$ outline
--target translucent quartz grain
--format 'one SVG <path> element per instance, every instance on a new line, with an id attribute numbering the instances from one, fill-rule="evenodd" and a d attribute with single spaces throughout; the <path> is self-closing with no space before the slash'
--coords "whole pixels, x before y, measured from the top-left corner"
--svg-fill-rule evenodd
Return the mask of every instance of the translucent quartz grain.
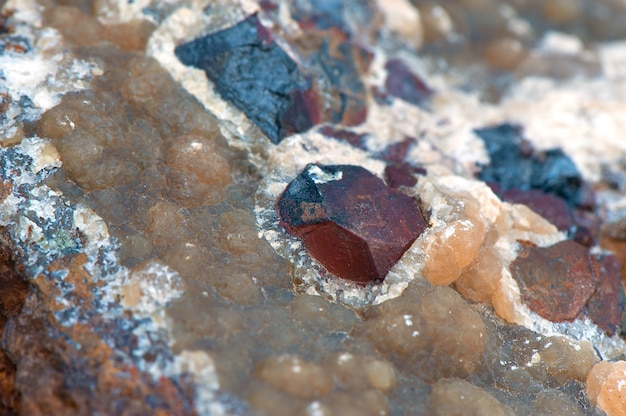
<path id="1" fill-rule="evenodd" d="M 393 390 L 397 383 L 397 377 L 395 368 L 392 364 L 384 360 L 368 357 L 357 356 L 347 352 L 343 352 L 332 356 L 327 364 L 327 368 L 330 368 L 335 384 L 342 389 L 353 391 L 360 391 L 372 388 L 385 392 Z"/>
<path id="2" fill-rule="evenodd" d="M 537 342 L 532 342 L 517 351 L 522 363 L 526 363 L 527 370 L 533 378 L 544 381 L 547 385 L 563 385 L 570 379 L 584 381 L 587 375 L 598 359 L 592 344 L 587 341 L 571 341 L 563 336 L 544 337 Z"/>
<path id="3" fill-rule="evenodd" d="M 388 363 L 381 360 L 372 360 L 365 363 L 365 369 L 368 380 L 371 386 L 382 391 L 389 391 L 394 387 L 397 381 L 396 375 L 393 366 Z"/>
<path id="4" fill-rule="evenodd" d="M 528 52 L 520 41 L 514 38 L 501 38 L 503 39 L 492 40 L 487 46 L 484 53 L 486 63 L 495 68 L 505 70 L 511 70 L 516 68 L 523 60 L 526 56 Z"/>
<path id="5" fill-rule="evenodd" d="M 541 2 L 542 10 L 544 17 L 549 21 L 556 24 L 571 22 L 578 19 L 583 9 L 583 6 L 580 0 L 546 0 Z"/>

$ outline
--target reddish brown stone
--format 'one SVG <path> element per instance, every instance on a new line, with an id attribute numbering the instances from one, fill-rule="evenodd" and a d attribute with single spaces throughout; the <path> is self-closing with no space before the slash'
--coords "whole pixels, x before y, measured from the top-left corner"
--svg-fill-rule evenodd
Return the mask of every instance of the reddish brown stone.
<path id="1" fill-rule="evenodd" d="M 502 197 L 505 201 L 515 203 L 524 204 L 556 226 L 560 231 L 568 231 L 573 224 L 573 220 L 566 202 L 561 198 L 551 194 L 548 194 L 539 190 L 531 190 L 511 189 L 502 193 Z"/>
<path id="2" fill-rule="evenodd" d="M 367 134 L 357 133 L 347 129 L 339 129 L 332 126 L 327 125 L 320 128 L 319 132 L 325 136 L 334 138 L 340 141 L 346 142 L 357 148 L 366 149 L 365 145 L 363 141 Z"/>
<path id="3" fill-rule="evenodd" d="M 399 164 L 406 162 L 406 159 L 412 146 L 414 146 L 417 142 L 416 138 L 410 137 L 406 137 L 405 139 L 399 142 L 391 144 L 384 149 L 378 156 L 379 158 L 388 162 Z"/>
<path id="4" fill-rule="evenodd" d="M 6 93 L 0 93 L 0 114 L 4 114 L 8 110 L 12 100 L 10 95 Z"/>
<path id="5" fill-rule="evenodd" d="M 396 165 L 387 165 L 384 172 L 385 180 L 389 186 L 393 188 L 397 188 L 401 186 L 412 186 L 417 183 L 417 179 L 413 176 L 413 172 L 411 166 L 407 164 L 400 164 Z"/>
<path id="6" fill-rule="evenodd" d="M 608 236 L 604 236 L 600 242 L 600 246 L 605 249 L 612 251 L 616 256 L 622 265 L 621 269 L 622 281 L 626 284 L 626 241 L 621 240 L 612 238 Z"/>
<path id="7" fill-rule="evenodd" d="M 29 285 L 22 273 L 13 260 L 9 251 L 4 247 L 0 245 L 0 336 L 2 336 L 8 319 L 18 314 L 22 308 L 26 297 L 28 293 Z M 0 414 L 5 415 L 17 414 L 20 406 L 20 395 L 15 386 L 16 369 L 14 364 L 6 354 L 4 350 L 0 350 Z"/>
<path id="8" fill-rule="evenodd" d="M 619 298 L 622 287 L 621 276 L 621 266 L 619 260 L 613 255 L 605 256 L 590 256 L 593 269 L 598 281 L 597 288 L 587 303 L 584 312 L 590 319 L 610 336 L 616 332 L 620 325 L 622 310 Z"/>
<path id="9" fill-rule="evenodd" d="M 383 279 L 389 270 L 400 258 L 426 226 L 425 220 L 413 199 L 386 186 L 383 181 L 362 167 L 346 165 L 324 166 L 311 164 L 296 178 L 288 186 L 277 202 L 277 209 L 281 223 L 289 232 L 301 238 L 310 254 L 335 275 L 354 282 L 365 283 L 378 279 Z"/>
<path id="10" fill-rule="evenodd" d="M 116 352 L 86 325 L 66 327 L 50 322 L 49 314 L 40 300 L 37 292 L 28 294 L 21 314 L 9 320 L 3 344 L 7 354 L 15 362 L 16 370 L 15 386 L 21 396 L 20 414 L 37 416 L 58 415 L 87 415 L 91 414 L 142 415 L 164 414 L 175 415 L 193 415 L 192 392 L 186 390 L 187 386 L 180 386 L 176 394 L 163 395 L 155 394 L 164 380 L 154 381 L 149 375 L 115 359 Z M 116 349 L 123 350 L 123 346 L 116 344 Z M 112 333 L 117 329 L 112 327 L 108 330 Z"/>
<path id="11" fill-rule="evenodd" d="M 597 214 L 595 212 L 578 209 L 574 209 L 572 213 L 573 220 L 577 228 L 572 236 L 572 238 L 576 241 L 582 244 L 590 247 L 594 244 L 600 235 L 601 221 Z"/>
<path id="12" fill-rule="evenodd" d="M 387 91 L 394 96 L 402 99 L 412 104 L 419 105 L 423 104 L 433 94 L 433 90 L 421 79 L 410 70 L 402 60 L 394 59 L 387 62 L 385 66 L 388 74 L 385 84 Z"/>
<path id="13" fill-rule="evenodd" d="M 12 188 L 12 184 L 11 180 L 7 179 L 6 181 L 0 181 L 0 203 L 2 203 L 7 196 L 10 195 Z"/>
<path id="14" fill-rule="evenodd" d="M 571 240 L 566 240 L 546 248 L 522 246 L 517 259 L 511 264 L 511 273 L 520 286 L 523 302 L 532 310 L 548 320 L 555 321 L 573 320 L 580 312 L 596 289 L 597 281 L 588 253 L 587 248 Z"/>

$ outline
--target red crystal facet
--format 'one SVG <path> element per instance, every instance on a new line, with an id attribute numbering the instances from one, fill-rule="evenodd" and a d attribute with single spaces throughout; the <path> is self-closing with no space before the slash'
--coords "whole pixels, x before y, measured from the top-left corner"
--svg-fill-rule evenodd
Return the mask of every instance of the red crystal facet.
<path id="1" fill-rule="evenodd" d="M 511 273 L 520 286 L 523 301 L 527 304 L 529 308 L 550 321 L 562 321 L 575 319 L 595 291 L 598 282 L 594 272 L 587 248 L 571 240 L 566 240 L 549 247 L 534 247 L 522 246 L 517 259 L 511 265 Z"/>
<path id="2" fill-rule="evenodd" d="M 324 166 L 311 164 L 295 179 L 290 183 L 277 202 L 277 209 L 281 223 L 290 233 L 302 239 L 309 253 L 334 275 L 356 282 L 364 283 L 383 278 L 425 228 L 426 223 L 414 200 L 408 196 L 390 188 L 380 179 L 362 167 L 347 165 Z"/>

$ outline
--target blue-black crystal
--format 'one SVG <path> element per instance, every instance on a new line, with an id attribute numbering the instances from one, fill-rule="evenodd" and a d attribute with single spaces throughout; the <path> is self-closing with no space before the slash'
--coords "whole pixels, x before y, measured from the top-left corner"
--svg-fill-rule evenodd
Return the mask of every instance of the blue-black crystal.
<path id="1" fill-rule="evenodd" d="M 522 130 L 519 126 L 507 123 L 500 125 L 473 130 L 483 141 L 490 158 L 490 163 L 482 167 L 479 175 L 480 179 L 488 183 L 495 183 L 504 191 L 512 189 L 529 190 L 534 189 L 563 198 L 570 206 L 575 207 L 582 203 L 585 196 L 583 190 L 583 179 L 574 162 L 560 149 L 552 149 L 544 151 L 537 151 L 522 137 Z"/>
<path id="2" fill-rule="evenodd" d="M 299 112 L 302 116 L 285 120 L 285 115 L 294 114 L 290 109 L 304 92 L 310 88 L 310 82 L 301 72 L 295 61 L 272 39 L 271 35 L 260 23 L 256 15 L 252 16 L 227 29 L 201 37 L 179 46 L 175 49 L 175 54 L 183 64 L 203 69 L 223 98 L 231 102 L 248 116 L 272 142 L 277 143 L 290 134 L 305 131 L 314 124 L 306 115 Z"/>

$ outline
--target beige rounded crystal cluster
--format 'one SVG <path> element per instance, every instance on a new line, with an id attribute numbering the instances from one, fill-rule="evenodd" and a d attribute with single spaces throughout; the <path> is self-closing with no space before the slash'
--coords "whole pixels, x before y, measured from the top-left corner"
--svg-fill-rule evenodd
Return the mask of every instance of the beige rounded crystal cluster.
<path id="1" fill-rule="evenodd" d="M 611 362 L 603 361 L 594 366 L 589 373 L 587 377 L 587 395 L 591 403 L 605 411 L 608 416 L 620 416 L 626 414 L 626 361 Z"/>
<path id="2" fill-rule="evenodd" d="M 443 377 L 467 377 L 474 373 L 482 364 L 486 340 L 486 328 L 479 314 L 451 288 L 410 286 L 402 296 L 373 307 L 366 312 L 367 324 L 367 335 L 378 349 L 391 357 L 396 364 L 425 380 L 435 381 Z"/>
<path id="3" fill-rule="evenodd" d="M 421 241 L 425 253 L 423 275 L 432 285 L 453 285 L 463 296 L 473 301 L 491 303 L 499 316 L 513 323 L 523 323 L 522 308 L 519 289 L 509 272 L 509 265 L 516 257 L 518 244 L 525 242 L 533 245 L 544 246 L 552 244 L 564 238 L 553 225 L 524 205 L 502 202 L 486 184 L 456 176 L 430 176 L 420 181 L 417 191 L 427 210 L 431 212 L 429 230 L 425 232 Z"/>

